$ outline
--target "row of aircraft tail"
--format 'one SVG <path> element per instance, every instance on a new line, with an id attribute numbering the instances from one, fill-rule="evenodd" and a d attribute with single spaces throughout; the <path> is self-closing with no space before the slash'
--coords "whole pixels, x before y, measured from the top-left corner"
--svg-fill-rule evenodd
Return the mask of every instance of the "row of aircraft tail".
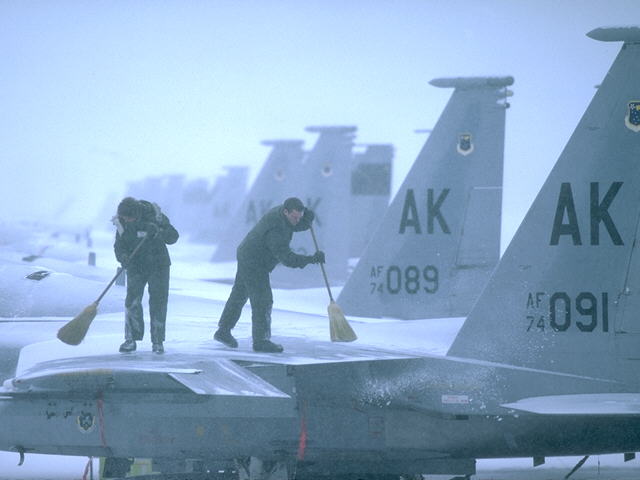
<path id="1" fill-rule="evenodd" d="M 380 221 L 337 301 L 350 316 L 411 318 L 467 317 L 445 356 L 393 350 L 362 344 L 335 344 L 296 337 L 281 337 L 286 352 L 277 356 L 208 346 L 204 351 L 169 351 L 161 360 L 138 354 L 136 363 L 121 355 L 89 355 L 31 364 L 6 381 L 0 393 L 0 450 L 108 457 L 115 472 L 129 457 L 152 457 L 163 465 L 188 465 L 249 479 L 322 478 L 375 479 L 425 474 L 474 475 L 476 458 L 533 457 L 538 464 L 547 456 L 623 453 L 628 460 L 640 447 L 640 256 L 637 251 L 640 202 L 640 27 L 616 27 L 595 29 L 587 34 L 595 40 L 623 42 L 622 48 L 501 259 L 499 250 L 505 110 L 511 76 L 433 79 L 433 86 L 454 89 L 450 100 L 409 174 Z M 339 216 L 349 195 L 337 196 L 331 188 L 349 162 L 325 163 L 330 148 L 343 153 L 350 148 L 352 128 L 320 129 L 320 140 L 305 161 L 321 172 L 326 184 L 314 182 L 310 205 L 317 209 L 321 245 L 329 252 L 336 231 L 348 232 L 350 219 Z M 287 169 L 302 158 L 299 142 L 275 142 L 264 176 L 296 175 Z M 244 205 L 246 213 L 261 207 L 258 193 Z M 284 189 L 260 193 L 281 198 L 298 192 Z M 348 257 L 348 243 L 336 245 L 342 259 Z M 364 321 L 355 325 L 364 331 L 373 324 Z M 313 187 L 299 179 L 303 193 Z M 401 322 L 417 328 L 422 322 Z"/>
<path id="2" fill-rule="evenodd" d="M 297 196 L 316 213 L 315 229 L 318 241 L 327 253 L 326 271 L 334 283 L 343 284 L 347 279 L 349 257 L 359 257 L 365 246 L 368 233 L 374 229 L 389 201 L 391 186 L 391 164 L 393 156 L 393 146 L 383 144 L 368 145 L 363 152 L 353 154 L 355 126 L 331 126 L 327 127 L 308 127 L 307 131 L 320 134 L 314 146 L 309 152 L 303 151 L 303 142 L 299 140 L 272 140 L 262 143 L 273 148 L 249 191 L 221 236 L 212 258 L 214 262 L 235 261 L 235 249 L 244 236 L 270 208 L 281 203 L 286 197 Z M 278 269 L 272 275 L 272 285 L 282 288 L 307 288 L 321 286 L 322 278 L 308 270 Z M 295 235 L 291 248 L 301 254 L 312 254 L 315 250 L 310 235 Z"/>
<path id="3" fill-rule="evenodd" d="M 368 144 L 363 152 L 352 154 L 355 127 L 308 127 L 308 131 L 320 134 L 310 152 L 304 152 L 302 140 L 274 140 L 262 142 L 273 149 L 248 192 L 228 222 L 213 222 L 224 225 L 212 262 L 226 262 L 235 260 L 235 249 L 247 232 L 267 210 L 290 196 L 299 196 L 316 214 L 315 230 L 321 248 L 327 253 L 326 271 L 332 284 L 345 285 L 338 300 L 348 315 L 370 317 L 386 316 L 406 319 L 463 316 L 468 312 L 499 258 L 506 99 L 512 93 L 506 88 L 514 82 L 511 77 L 434 79 L 431 84 L 437 87 L 454 89 L 453 95 L 390 205 L 392 145 Z M 321 287 L 323 280 L 315 269 L 290 269 L 280 266 L 272 273 L 271 284 L 277 288 L 302 288 Z M 0 316 L 40 315 L 34 288 L 44 289 L 45 283 L 11 281 L 16 285 L 25 284 L 27 295 L 21 289 L 5 307 L 0 301 Z M 181 190 L 170 183 L 180 182 L 181 177 L 165 179 L 166 188 L 160 188 L 160 181 L 130 186 L 131 194 L 138 193 L 141 198 L 152 198 L 150 190 Z M 291 248 L 300 253 L 311 254 L 315 249 L 310 235 L 294 235 Z M 349 260 L 360 257 L 354 272 L 349 274 Z M 64 315 L 78 305 L 72 304 L 66 309 L 57 309 L 53 314 Z"/>
<path id="4" fill-rule="evenodd" d="M 298 196 L 316 212 L 316 230 L 319 243 L 327 255 L 326 269 L 331 283 L 345 286 L 339 299 L 348 314 L 360 316 L 388 316 L 409 318 L 460 316 L 467 313 L 499 258 L 506 99 L 512 93 L 506 88 L 514 82 L 512 77 L 482 78 L 437 78 L 430 83 L 437 87 L 455 89 L 452 97 L 389 207 L 393 148 L 389 145 L 369 145 L 363 153 L 351 156 L 355 127 L 308 127 L 308 131 L 320 134 L 311 152 L 304 152 L 299 140 L 282 140 L 263 142 L 273 148 L 252 186 L 225 230 L 212 258 L 213 262 L 234 261 L 236 247 L 247 232 L 268 209 L 290 196 Z M 281 288 L 306 288 L 322 286 L 322 278 L 310 269 L 292 271 L 279 266 L 272 275 L 272 285 Z M 291 248 L 301 253 L 311 254 L 314 248 L 310 235 L 295 235 Z M 355 271 L 349 276 L 349 259 L 360 257 Z"/>

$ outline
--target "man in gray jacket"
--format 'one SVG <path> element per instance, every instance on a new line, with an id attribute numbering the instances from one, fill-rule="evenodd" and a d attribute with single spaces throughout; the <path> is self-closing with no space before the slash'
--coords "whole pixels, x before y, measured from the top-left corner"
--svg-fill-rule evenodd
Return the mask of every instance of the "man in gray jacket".
<path id="1" fill-rule="evenodd" d="M 131 197 L 126 197 L 120 202 L 114 222 L 117 227 L 114 250 L 117 259 L 127 271 L 127 293 L 125 301 L 125 341 L 120 347 L 119 352 L 124 353 L 136 351 L 136 341 L 143 340 L 144 328 L 142 300 L 144 289 L 148 284 L 149 300 L 150 330 L 153 353 L 164 354 L 165 326 L 166 322 L 170 271 L 170 257 L 166 245 L 175 244 L 180 235 L 156 204 L 143 200 L 137 200 Z M 132 254 L 138 245 L 144 238 L 144 243 L 133 257 Z"/>
<path id="2" fill-rule="evenodd" d="M 246 236 L 237 248 L 237 271 L 234 284 L 219 321 L 217 330 L 213 338 L 231 348 L 237 348 L 238 343 L 231 333 L 238 321 L 243 307 L 249 299 L 252 310 L 253 351 L 278 353 L 283 351 L 283 347 L 270 341 L 271 331 L 271 313 L 273 301 L 269 275 L 278 263 L 293 268 L 302 268 L 311 263 L 324 263 L 325 257 L 321 250 L 310 256 L 295 254 L 289 246 L 293 233 L 309 229 L 315 216 L 314 212 L 304 207 L 300 199 L 291 196 L 281 205 L 273 208 L 266 213 Z"/>

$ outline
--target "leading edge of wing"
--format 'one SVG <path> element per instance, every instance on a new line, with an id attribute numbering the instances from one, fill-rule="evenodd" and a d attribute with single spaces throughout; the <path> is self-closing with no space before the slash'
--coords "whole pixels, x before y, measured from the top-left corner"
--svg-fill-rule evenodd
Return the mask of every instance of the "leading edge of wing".
<path id="1" fill-rule="evenodd" d="M 114 338 L 112 342 L 110 336 L 88 338 L 81 346 L 73 347 L 62 344 L 56 340 L 36 343 L 24 347 L 21 351 L 15 377 L 4 382 L 0 394 L 11 394 L 45 392 L 136 390 L 154 391 L 175 389 L 176 381 L 196 394 L 257 396 L 287 396 L 243 367 L 243 365 L 301 365 L 406 358 L 415 357 L 410 353 L 398 353 L 372 346 L 345 345 L 299 338 L 287 338 L 285 354 L 258 353 L 241 349 L 229 349 L 211 341 L 175 342 L 164 355 L 159 356 L 151 352 L 141 351 L 126 355 L 113 353 Z"/>
<path id="2" fill-rule="evenodd" d="M 65 361 L 54 361 L 46 362 L 21 375 L 5 381 L 0 391 L 0 395 L 12 395 L 25 393 L 132 391 L 163 391 L 176 389 L 175 381 L 197 395 L 215 395 L 289 398 L 289 396 L 251 372 L 230 360 L 218 358 L 207 362 L 199 362 L 196 368 L 180 368 L 165 362 L 152 362 L 144 361 L 128 364 L 111 361 L 103 356 L 93 359 L 81 358 L 77 362 Z"/>
<path id="3" fill-rule="evenodd" d="M 503 407 L 537 414 L 554 415 L 619 415 L 640 414 L 640 393 L 604 393 L 600 394 L 587 394 L 555 395 L 524 398 L 514 402 L 502 404 Z"/>

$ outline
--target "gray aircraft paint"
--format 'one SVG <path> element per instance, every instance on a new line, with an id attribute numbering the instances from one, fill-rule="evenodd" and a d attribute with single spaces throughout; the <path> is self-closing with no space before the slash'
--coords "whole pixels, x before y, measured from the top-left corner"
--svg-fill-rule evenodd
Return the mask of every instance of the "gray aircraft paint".
<path id="1" fill-rule="evenodd" d="M 350 238 L 349 256 L 353 258 L 362 255 L 372 235 L 376 230 L 383 217 L 380 212 L 385 212 L 388 207 L 390 198 L 392 173 L 392 162 L 394 154 L 393 145 L 373 144 L 367 145 L 364 152 L 354 154 L 351 176 L 351 198 L 349 206 L 350 218 Z"/>
<path id="2" fill-rule="evenodd" d="M 314 126 L 305 128 L 307 131 L 320 134 L 314 146 L 305 159 L 299 182 L 297 196 L 316 213 L 316 218 L 313 225 L 319 247 L 326 255 L 325 269 L 330 282 L 335 285 L 346 282 L 349 250 L 349 220 L 348 207 L 350 196 L 350 186 L 353 138 L 357 127 L 351 126 Z M 272 285 L 282 288 L 310 288 L 325 286 L 322 274 L 317 265 L 310 265 L 303 269 L 293 269 L 278 265 L 271 275 Z M 298 253 L 309 255 L 316 251 L 309 231 L 294 233 L 290 248 Z"/>
<path id="3" fill-rule="evenodd" d="M 467 315 L 499 258 L 505 117 L 506 87 L 514 82 L 512 77 L 470 77 L 432 80 L 431 84 L 438 87 L 455 89 L 445 109 L 384 216 L 378 228 L 337 300 L 346 314 L 371 317 L 386 316 L 407 319 L 462 316 Z"/>
<path id="4" fill-rule="evenodd" d="M 527 234 L 525 246 L 532 250 L 519 261 L 512 252 L 505 258 L 447 356 L 404 354 L 365 345 L 307 341 L 298 337 L 282 339 L 286 353 L 276 355 L 190 344 L 183 350 L 158 358 L 147 352 L 130 355 L 99 355 L 25 362 L 14 379 L 4 382 L 0 397 L 0 449 L 10 451 L 118 457 L 154 457 L 178 462 L 195 458 L 211 469 L 243 471 L 251 480 L 284 478 L 285 473 L 300 478 L 375 475 L 474 474 L 476 458 L 534 457 L 634 452 L 640 450 L 639 386 L 634 362 L 622 360 L 616 367 L 598 367 L 595 363 L 611 364 L 615 353 L 624 358 L 630 352 L 613 350 L 615 342 L 610 333 L 592 341 L 602 317 L 587 314 L 591 301 L 578 301 L 579 321 L 560 323 L 563 327 L 595 327 L 572 335 L 569 343 L 556 334 L 528 337 L 518 315 L 526 312 L 518 300 L 536 302 L 526 290 L 533 287 L 549 293 L 571 281 L 566 297 L 615 284 L 621 292 L 633 291 L 626 269 L 634 262 L 632 248 L 639 217 L 638 187 L 637 141 L 638 113 L 629 111 L 638 67 L 640 28 L 592 31 L 595 38 L 627 41 L 622 51 L 514 239 L 514 246 Z M 608 325 L 623 325 L 628 311 L 621 306 L 614 309 Z M 575 142 L 587 141 L 579 162 L 564 160 L 576 157 Z M 610 125 L 614 119 L 630 131 L 622 133 Z M 25 349 L 51 351 L 47 343 Z M 563 247 L 585 248 L 578 254 Z M 597 252 L 603 245 L 610 257 Z M 535 213 L 540 204 L 547 215 Z M 549 246 L 560 247 L 554 255 Z M 247 466 L 249 456 L 257 461 Z"/>
<path id="5" fill-rule="evenodd" d="M 236 261 L 236 249 L 246 234 L 269 209 L 281 203 L 287 198 L 298 193 L 299 183 L 303 175 L 302 164 L 304 156 L 302 140 L 270 140 L 261 142 L 264 145 L 273 147 L 248 193 L 242 201 L 234 218 L 230 219 L 213 255 L 211 261 L 216 262 Z"/>
<path id="6" fill-rule="evenodd" d="M 350 194 L 350 178 L 354 127 L 327 126 L 323 127 L 308 127 L 307 131 L 320 134 L 314 146 L 305 156 L 300 141 L 274 141 L 265 143 L 274 147 L 243 203 L 234 221 L 229 226 L 212 257 L 212 262 L 234 261 L 236 249 L 246 234 L 268 209 L 283 202 L 287 197 L 294 196 L 299 197 L 307 207 L 313 209 L 317 216 L 314 227 L 320 248 L 327 254 L 325 267 L 331 283 L 342 283 L 346 280 L 349 249 L 349 216 L 345 213 Z M 304 269 L 291 269 L 278 265 L 271 276 L 271 285 L 281 288 L 304 288 L 319 287 L 323 285 L 323 279 L 318 266 L 309 266 Z M 309 255 L 315 252 L 310 232 L 300 232 L 293 235 L 291 247 L 297 253 Z"/>
<path id="7" fill-rule="evenodd" d="M 246 194 L 248 177 L 248 167 L 240 166 L 228 166 L 224 175 L 218 176 L 214 185 L 208 194 L 207 203 L 194 212 L 197 219 L 193 228 L 192 240 L 204 243 L 219 243 L 227 225 L 234 221 L 234 217 L 240 206 L 238 200 Z"/>
<path id="8" fill-rule="evenodd" d="M 52 360 L 22 368 L 1 390 L 0 413 L 4 428 L 0 432 L 0 449 L 9 450 L 23 449 L 29 452 L 92 456 L 200 459 L 207 465 L 230 468 L 234 460 L 251 456 L 270 462 L 286 462 L 301 479 L 320 474 L 474 474 L 475 458 L 565 455 L 634 451 L 640 448 L 640 425 L 637 415 L 532 415 L 513 410 L 522 396 L 577 394 L 580 398 L 595 392 L 607 392 L 605 399 L 628 397 L 637 403 L 639 397 L 617 382 L 448 357 L 415 356 L 394 352 L 326 342 L 305 342 L 299 339 L 285 339 L 286 353 L 278 356 L 223 349 L 195 349 L 158 358 L 149 352 Z"/>
<path id="9" fill-rule="evenodd" d="M 640 303 L 640 258 L 637 248 L 640 207 L 640 77 L 640 30 L 636 28 L 595 29 L 587 35 L 597 40 L 625 42 L 620 52 L 504 254 L 502 260 L 452 346 L 448 355 L 481 359 L 535 368 L 550 369 L 584 375 L 638 381 L 640 350 L 640 322 L 637 314 Z"/>
<path id="10" fill-rule="evenodd" d="M 185 234 L 184 228 L 186 227 L 188 219 L 182 217 L 182 197 L 186 184 L 184 175 L 162 175 L 164 176 L 147 177 L 139 181 L 129 183 L 125 196 L 130 196 L 137 199 L 141 199 L 156 203 L 174 224 L 174 218 L 179 218 L 177 227 L 181 234 Z M 117 203 L 112 206 L 113 215 L 116 215 Z"/>
<path id="11" fill-rule="evenodd" d="M 305 159 L 298 197 L 315 212 L 316 216 L 313 226 L 320 249 L 326 253 L 325 268 L 330 284 L 343 284 L 346 280 L 349 255 L 349 220 L 348 207 L 350 195 L 350 187 L 353 139 L 357 127 L 343 126 L 307 127 L 306 131 L 320 134 L 313 148 Z M 310 265 L 303 269 L 293 269 L 278 265 L 270 276 L 272 285 L 282 288 L 311 288 L 324 286 L 324 281 L 318 265 Z M 293 234 L 291 249 L 299 254 L 310 255 L 316 251 L 309 231 Z"/>
<path id="12" fill-rule="evenodd" d="M 94 279 L 81 278 L 77 276 L 36 265 L 12 262 L 2 259 L 0 263 L 0 318 L 29 317 L 67 317 L 72 318 L 78 314 L 94 300 L 104 288 L 105 282 Z M 99 305 L 102 313 L 124 311 L 124 303 L 125 293 L 122 287 L 114 286 L 110 295 L 105 297 Z"/>
<path id="13" fill-rule="evenodd" d="M 162 208 L 182 236 L 196 242 L 212 243 L 217 242 L 238 208 L 238 198 L 243 198 L 247 187 L 248 167 L 226 167 L 227 173 L 218 177 L 212 187 L 207 179 L 201 178 L 190 180 L 181 175 L 169 175 L 157 177 L 148 177 L 137 182 L 130 183 L 126 195 L 155 202 Z M 115 212 L 116 201 L 112 206 L 112 212 Z"/>
<path id="14" fill-rule="evenodd" d="M 206 222 L 212 224 L 211 220 L 205 220 L 203 217 L 206 206 L 209 200 L 208 181 L 202 178 L 186 181 L 180 185 L 179 195 L 174 197 L 175 204 L 168 207 L 166 213 L 171 209 L 171 214 L 170 219 L 175 228 L 180 232 L 183 237 L 188 237 L 193 239 L 193 234 L 200 225 Z"/>
<path id="15" fill-rule="evenodd" d="M 186 182 L 184 175 L 178 174 L 166 175 L 160 178 L 160 187 L 156 190 L 151 190 L 149 197 L 134 197 L 156 202 L 163 210 L 171 220 L 181 214 L 181 209 L 182 197 Z"/>

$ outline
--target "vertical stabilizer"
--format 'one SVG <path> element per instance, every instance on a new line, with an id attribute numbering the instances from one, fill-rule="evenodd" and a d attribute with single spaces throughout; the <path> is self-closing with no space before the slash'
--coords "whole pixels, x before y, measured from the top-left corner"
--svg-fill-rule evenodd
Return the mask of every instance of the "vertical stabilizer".
<path id="1" fill-rule="evenodd" d="M 621 50 L 504 254 L 496 270 L 451 347 L 449 355 L 586 375 L 629 380 L 640 375 L 640 257 L 637 243 L 640 208 L 640 43 L 640 28 L 595 29 L 588 36 L 599 40 L 624 42 Z"/>
<path id="2" fill-rule="evenodd" d="M 246 196 L 248 176 L 248 166 L 227 166 L 225 175 L 219 175 L 210 191 L 210 197 L 203 213 L 198 212 L 197 217 L 199 222 L 192 239 L 196 241 L 210 243 L 219 243 L 227 225 L 234 220 L 234 215 L 239 207 L 237 199 Z"/>
<path id="3" fill-rule="evenodd" d="M 430 82 L 434 86 L 455 89 L 445 109 L 394 199 L 337 301 L 348 315 L 378 317 L 384 316 L 407 319 L 462 316 L 468 313 L 497 262 L 499 256 L 505 117 L 507 86 L 513 83 L 513 77 L 438 78 Z"/>
<path id="4" fill-rule="evenodd" d="M 385 212 L 388 207 L 390 199 L 392 163 L 394 152 L 393 145 L 377 144 L 367 145 L 365 152 L 354 154 L 351 176 L 351 202 L 349 208 L 350 218 L 349 257 L 361 257 L 372 235 L 382 220 L 381 212 Z"/>
<path id="5" fill-rule="evenodd" d="M 305 159 L 303 167 L 300 171 L 297 196 L 317 214 L 314 226 L 319 246 L 327 254 L 325 268 L 329 281 L 333 284 L 343 284 L 346 280 L 348 263 L 349 231 L 350 174 L 351 170 L 353 139 L 357 127 L 349 126 L 316 126 L 305 129 L 310 132 L 320 133 L 316 143 Z M 310 265 L 303 269 L 293 269 L 278 265 L 271 276 L 272 285 L 281 288 L 308 288 L 324 286 L 323 278 L 318 265 Z M 312 254 L 315 250 L 309 231 L 294 234 L 291 244 L 292 250 L 302 254 Z"/>
<path id="6" fill-rule="evenodd" d="M 254 182 L 249 192 L 245 197 L 235 215 L 228 224 L 218 243 L 217 248 L 212 258 L 212 262 L 236 261 L 236 249 L 246 234 L 269 209 L 283 202 L 287 197 L 299 195 L 301 191 L 299 184 L 303 169 L 302 161 L 304 156 L 302 140 L 270 140 L 261 142 L 267 146 L 271 146 L 272 150 Z"/>

